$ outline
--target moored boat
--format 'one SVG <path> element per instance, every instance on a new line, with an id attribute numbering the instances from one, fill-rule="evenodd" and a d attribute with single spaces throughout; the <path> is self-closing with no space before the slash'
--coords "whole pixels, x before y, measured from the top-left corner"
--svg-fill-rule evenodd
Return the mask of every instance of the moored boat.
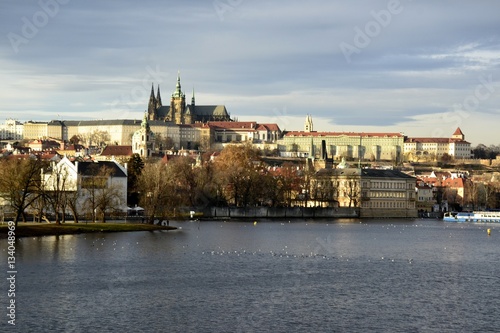
<path id="1" fill-rule="evenodd" d="M 500 223 L 500 212 L 496 211 L 476 211 L 472 212 L 451 212 L 445 213 L 444 218 L 443 216 L 443 221 L 448 222 L 461 222 L 484 223 Z"/>

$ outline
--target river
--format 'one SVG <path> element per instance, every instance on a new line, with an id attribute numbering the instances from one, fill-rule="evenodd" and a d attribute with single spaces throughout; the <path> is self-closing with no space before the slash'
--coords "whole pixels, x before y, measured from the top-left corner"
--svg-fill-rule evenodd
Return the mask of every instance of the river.
<path id="1" fill-rule="evenodd" d="M 226 222 L 222 221 L 172 222 L 180 230 L 170 231 L 67 235 L 19 239 L 16 244 L 16 332 L 491 332 L 500 330 L 500 227 L 488 224 L 455 224 L 432 220 L 339 220 L 332 221 L 292 221 Z M 7 240 L 0 240 L 3 274 L 7 277 Z M 2 307 L 6 314 L 8 284 L 2 278 Z M 12 329 L 3 313 L 1 332 Z M 488 227 L 493 231 L 487 236 Z"/>

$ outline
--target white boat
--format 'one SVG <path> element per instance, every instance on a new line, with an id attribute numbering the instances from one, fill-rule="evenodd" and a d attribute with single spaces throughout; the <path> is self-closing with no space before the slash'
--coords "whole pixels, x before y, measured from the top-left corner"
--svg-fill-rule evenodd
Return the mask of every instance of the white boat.
<path id="1" fill-rule="evenodd" d="M 461 222 L 484 223 L 500 223 L 500 211 L 475 211 L 473 212 L 451 212 L 445 213 L 444 218 L 443 216 L 443 221 L 448 222 Z"/>

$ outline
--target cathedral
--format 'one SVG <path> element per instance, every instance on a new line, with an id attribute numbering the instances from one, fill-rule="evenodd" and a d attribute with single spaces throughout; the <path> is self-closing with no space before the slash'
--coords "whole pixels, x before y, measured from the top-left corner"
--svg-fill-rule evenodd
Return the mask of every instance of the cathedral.
<path id="1" fill-rule="evenodd" d="M 149 120 L 153 120 L 168 121 L 177 124 L 182 124 L 205 123 L 211 121 L 232 121 L 224 105 L 196 105 L 195 102 L 194 89 L 190 104 L 186 104 L 186 100 L 184 92 L 181 89 L 180 77 L 178 74 L 176 87 L 175 91 L 172 93 L 169 106 L 163 106 L 161 99 L 159 85 L 156 96 L 154 93 L 154 87 L 152 86 L 147 112 Z"/>

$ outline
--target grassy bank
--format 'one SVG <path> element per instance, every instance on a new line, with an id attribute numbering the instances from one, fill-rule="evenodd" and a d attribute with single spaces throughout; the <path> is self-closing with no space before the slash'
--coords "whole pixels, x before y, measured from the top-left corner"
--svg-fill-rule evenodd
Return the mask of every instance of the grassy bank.
<path id="1" fill-rule="evenodd" d="M 176 229 L 175 227 L 146 224 L 105 223 L 66 223 L 58 225 L 51 223 L 19 223 L 15 231 L 16 237 L 29 237 L 53 235 L 59 235 L 104 232 L 120 232 L 143 231 L 168 230 L 172 230 Z M 6 238 L 8 233 L 7 222 L 0 226 L 0 238 Z"/>

